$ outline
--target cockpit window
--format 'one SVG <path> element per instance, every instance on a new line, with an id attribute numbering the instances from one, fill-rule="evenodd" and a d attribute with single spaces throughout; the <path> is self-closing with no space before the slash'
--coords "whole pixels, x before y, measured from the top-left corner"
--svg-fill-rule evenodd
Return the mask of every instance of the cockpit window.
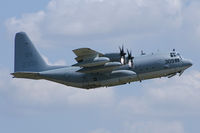
<path id="1" fill-rule="evenodd" d="M 180 62 L 180 60 L 181 59 L 177 58 L 176 57 L 175 62 Z"/>
<path id="2" fill-rule="evenodd" d="M 170 53 L 170 57 L 176 57 L 176 54 L 174 53 Z"/>

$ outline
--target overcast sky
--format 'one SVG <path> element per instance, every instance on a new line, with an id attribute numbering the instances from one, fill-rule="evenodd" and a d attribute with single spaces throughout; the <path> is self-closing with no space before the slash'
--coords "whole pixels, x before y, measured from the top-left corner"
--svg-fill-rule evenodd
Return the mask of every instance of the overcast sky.
<path id="1" fill-rule="evenodd" d="M 35 0 L 30 1 L 24 0 L 7 0 L 0 3 L 0 62 L 0 131 L 4 133 L 11 133 L 15 132 L 22 133 L 53 133 L 57 132 L 62 133 L 170 133 L 199 133 L 200 129 L 199 125 L 200 121 L 200 73 L 199 69 L 200 65 L 199 59 L 200 41 L 200 0 L 41 0 L 43 1 Z M 108 88 L 100 88 L 93 90 L 83 90 L 46 81 L 38 81 L 22 79 L 12 79 L 9 73 L 13 72 L 14 58 L 14 39 L 15 33 L 21 31 L 25 31 L 29 36 L 39 51 L 48 63 L 55 64 L 70 65 L 74 63 L 75 56 L 71 50 L 81 47 L 89 47 L 103 53 L 114 52 L 118 52 L 118 46 L 124 44 L 126 48 L 132 49 L 134 56 L 138 56 L 143 49 L 146 53 L 157 52 L 168 52 L 175 48 L 184 57 L 192 60 L 194 65 L 190 69 L 186 70 L 181 77 L 166 78 L 156 79 Z"/>

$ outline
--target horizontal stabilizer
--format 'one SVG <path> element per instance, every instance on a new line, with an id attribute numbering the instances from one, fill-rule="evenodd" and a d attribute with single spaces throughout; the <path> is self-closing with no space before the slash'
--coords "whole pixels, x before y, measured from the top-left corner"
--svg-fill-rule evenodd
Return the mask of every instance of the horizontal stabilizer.
<path id="1" fill-rule="evenodd" d="M 12 76 L 13 74 L 13 78 L 22 78 L 35 79 L 41 79 L 40 74 L 36 72 L 14 72 L 16 73 L 11 73 Z"/>

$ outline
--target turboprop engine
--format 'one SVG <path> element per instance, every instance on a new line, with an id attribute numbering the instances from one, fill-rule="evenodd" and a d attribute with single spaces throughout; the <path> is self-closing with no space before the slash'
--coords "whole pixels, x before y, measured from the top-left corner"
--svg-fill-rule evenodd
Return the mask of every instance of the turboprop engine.
<path id="1" fill-rule="evenodd" d="M 109 62 L 111 60 L 109 58 L 105 57 L 96 57 L 93 59 L 89 59 L 79 63 L 78 63 L 73 66 L 87 67 L 91 67 L 100 66 L 105 64 Z"/>

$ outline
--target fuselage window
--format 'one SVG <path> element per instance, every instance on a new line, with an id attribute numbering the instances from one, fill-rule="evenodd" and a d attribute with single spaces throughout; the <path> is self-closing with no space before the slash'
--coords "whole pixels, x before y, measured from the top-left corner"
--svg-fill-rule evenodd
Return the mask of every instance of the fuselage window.
<path id="1" fill-rule="evenodd" d="M 170 57 L 176 57 L 176 54 L 174 53 L 170 53 Z"/>

